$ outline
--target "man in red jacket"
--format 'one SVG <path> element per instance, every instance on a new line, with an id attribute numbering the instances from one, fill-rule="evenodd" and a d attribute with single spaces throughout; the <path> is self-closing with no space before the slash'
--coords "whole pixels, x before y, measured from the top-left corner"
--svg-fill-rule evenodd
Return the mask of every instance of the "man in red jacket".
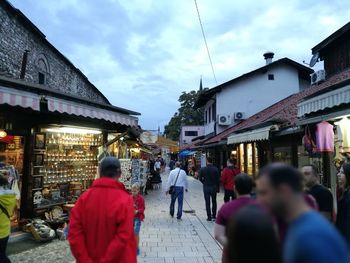
<path id="1" fill-rule="evenodd" d="M 94 181 L 91 188 L 80 197 L 71 212 L 70 216 L 69 231 L 68 238 L 72 252 L 78 263 L 114 263 L 119 262 L 136 263 L 136 244 L 133 227 L 134 211 L 132 197 L 127 193 L 123 184 L 118 181 L 121 174 L 121 169 L 120 162 L 114 157 L 106 157 L 101 161 L 99 169 L 101 178 Z"/>
<path id="2" fill-rule="evenodd" d="M 228 159 L 227 162 L 227 167 L 223 169 L 220 180 L 224 188 L 224 202 L 226 203 L 231 200 L 235 199 L 234 188 L 234 184 L 235 176 L 239 174 L 240 170 L 236 167 L 235 168 L 234 160 Z"/>

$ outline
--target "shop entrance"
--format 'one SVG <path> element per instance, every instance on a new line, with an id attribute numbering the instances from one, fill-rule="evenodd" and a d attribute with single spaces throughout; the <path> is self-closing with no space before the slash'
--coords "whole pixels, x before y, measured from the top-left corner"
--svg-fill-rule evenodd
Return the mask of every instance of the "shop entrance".
<path id="1" fill-rule="evenodd" d="M 11 224 L 12 228 L 18 227 L 18 223 L 20 219 L 20 206 L 23 171 L 24 142 L 24 137 L 11 135 L 7 135 L 0 138 L 0 174 L 8 178 L 9 184 L 9 188 L 13 190 L 16 194 L 16 207 L 13 215 L 11 218 Z"/>

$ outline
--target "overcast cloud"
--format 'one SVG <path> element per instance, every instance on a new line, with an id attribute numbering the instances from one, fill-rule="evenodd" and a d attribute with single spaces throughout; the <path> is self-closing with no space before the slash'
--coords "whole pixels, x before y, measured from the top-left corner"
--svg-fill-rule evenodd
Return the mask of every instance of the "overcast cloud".
<path id="1" fill-rule="evenodd" d="M 46 35 L 47 39 L 67 57 L 89 78 L 114 105 L 141 112 L 140 123 L 144 129 L 156 129 L 165 125 L 179 106 L 177 100 L 182 91 L 198 89 L 200 76 L 203 75 L 203 86 L 208 87 L 216 86 L 206 52 L 193 0 L 119 0 L 9 0 L 13 5 L 20 10 Z M 311 53 L 310 49 L 336 30 L 350 21 L 350 0 L 290 0 L 286 1 L 274 0 L 257 1 L 253 0 L 238 1 L 226 0 L 197 0 L 217 78 L 219 84 L 265 64 L 262 54 L 268 50 L 275 51 L 275 59 L 288 57 L 301 63 L 310 59 Z"/>

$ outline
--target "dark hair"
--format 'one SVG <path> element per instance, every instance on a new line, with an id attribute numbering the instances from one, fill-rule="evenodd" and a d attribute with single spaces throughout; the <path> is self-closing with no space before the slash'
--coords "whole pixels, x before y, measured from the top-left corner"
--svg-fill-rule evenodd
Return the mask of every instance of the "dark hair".
<path id="1" fill-rule="evenodd" d="M 213 163 L 213 158 L 211 157 L 207 157 L 207 162 L 209 163 Z"/>
<path id="2" fill-rule="evenodd" d="M 270 180 L 273 187 L 276 187 L 281 185 L 282 184 L 286 184 L 295 192 L 302 192 L 303 188 L 303 178 L 300 172 L 295 168 L 289 165 L 284 164 L 280 163 L 273 163 L 266 166 L 262 169 L 260 171 L 258 177 L 264 176 L 268 176 Z"/>
<path id="3" fill-rule="evenodd" d="M 8 180 L 2 175 L 0 175 L 0 186 L 4 186 L 8 185 Z"/>
<path id="4" fill-rule="evenodd" d="M 308 164 L 303 166 L 304 167 L 311 167 L 312 171 L 315 176 L 319 176 L 318 168 L 314 165 L 312 164 Z"/>
<path id="5" fill-rule="evenodd" d="M 346 188 L 350 187 L 350 163 L 348 162 L 349 163 L 344 163 L 342 167 L 343 169 L 346 180 L 345 188 Z"/>
<path id="6" fill-rule="evenodd" d="M 100 176 L 103 177 L 108 177 L 112 178 L 119 177 L 121 174 L 121 170 L 122 169 L 113 167 L 109 167 L 105 169 L 101 172 Z"/>
<path id="7" fill-rule="evenodd" d="M 254 205 L 250 205 L 239 210 L 229 221 L 228 226 L 226 229 L 226 235 L 228 239 L 228 242 L 225 248 L 227 258 L 226 262 L 243 263 L 268 262 L 269 263 L 282 263 L 282 258 L 279 243 L 273 226 L 273 222 L 270 216 L 258 206 Z"/>
<path id="8" fill-rule="evenodd" d="M 243 173 L 239 173 L 235 178 L 235 188 L 238 193 L 238 194 L 243 195 L 250 194 L 252 190 L 253 186 L 253 179 L 248 175 Z"/>

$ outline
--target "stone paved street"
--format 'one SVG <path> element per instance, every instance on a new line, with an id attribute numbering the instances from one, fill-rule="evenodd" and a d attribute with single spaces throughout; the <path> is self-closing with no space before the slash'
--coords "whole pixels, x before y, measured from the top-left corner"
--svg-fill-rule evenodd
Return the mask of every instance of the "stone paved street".
<path id="1" fill-rule="evenodd" d="M 170 200 L 169 196 L 165 196 L 165 184 L 167 175 L 163 175 L 163 186 L 161 190 L 151 191 L 145 196 L 146 202 L 146 218 L 141 229 L 141 242 L 140 244 L 141 254 L 138 258 L 138 262 L 159 262 L 170 263 L 201 262 L 205 263 L 212 262 L 221 262 L 221 257 L 222 249 L 213 237 L 213 222 L 207 222 L 201 183 L 194 179 L 189 177 L 189 192 L 185 195 L 183 220 L 179 221 L 169 216 L 169 206 Z M 63 241 L 55 241 L 48 244 L 10 256 L 13 263 L 20 262 L 56 262 L 60 263 L 73 262 L 74 260 L 70 253 L 67 242 Z M 223 195 L 221 192 L 218 196 L 218 208 L 222 204 Z"/>

